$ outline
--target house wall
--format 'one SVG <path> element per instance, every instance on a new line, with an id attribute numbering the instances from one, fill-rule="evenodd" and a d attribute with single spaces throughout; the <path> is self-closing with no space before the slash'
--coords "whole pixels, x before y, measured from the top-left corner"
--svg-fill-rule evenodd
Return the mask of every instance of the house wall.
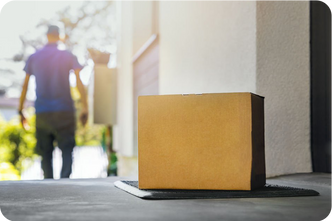
<path id="1" fill-rule="evenodd" d="M 159 95 L 159 42 L 157 36 L 152 43 L 148 45 L 145 51 L 133 62 L 134 94 L 133 100 L 134 108 L 134 152 L 137 157 L 138 153 L 138 97 L 146 95 Z"/>
<path id="2" fill-rule="evenodd" d="M 256 70 L 256 2 L 235 2 L 231 1 L 227 2 L 207 2 L 203 1 L 173 2 L 161 1 L 160 7 L 160 94 L 196 93 L 239 92 L 255 92 Z"/>
<path id="3" fill-rule="evenodd" d="M 310 33 L 309 2 L 305 1 L 297 2 L 291 1 L 281 2 L 257 2 L 257 64 L 256 87 L 257 93 L 261 94 L 265 96 L 265 115 L 266 157 L 267 173 L 271 176 L 293 173 L 306 172 L 311 172 L 310 137 L 310 56 L 309 39 Z"/>
<path id="4" fill-rule="evenodd" d="M 310 66 L 309 55 L 309 2 L 240 2 L 160 2 L 160 94 L 237 92 L 246 91 L 252 92 L 265 96 L 265 113 L 266 121 L 265 126 L 267 175 L 272 176 L 293 173 L 311 171 L 310 145 L 310 106 L 309 70 Z"/>
<path id="5" fill-rule="evenodd" d="M 133 55 L 154 31 L 155 26 L 159 28 L 159 94 L 195 93 L 252 92 L 265 96 L 265 113 L 266 163 L 268 176 L 311 171 L 310 146 L 310 106 L 309 69 L 310 65 L 309 54 L 309 2 L 218 2 L 174 2 L 160 1 L 159 5 L 137 2 L 121 2 L 121 40 L 119 46 L 118 99 L 118 122 L 115 132 L 115 145 L 121 156 L 128 157 L 128 164 L 121 162 L 122 171 L 128 171 L 124 165 L 136 165 L 135 158 L 133 137 L 133 66 L 131 62 Z M 144 10 L 154 10 L 138 18 Z M 156 5 L 158 10 L 159 20 L 155 19 Z M 138 21 L 142 18 L 149 19 L 153 17 L 152 21 Z M 119 175 L 131 175 L 128 172 Z M 152 24 L 152 29 L 146 28 Z"/>

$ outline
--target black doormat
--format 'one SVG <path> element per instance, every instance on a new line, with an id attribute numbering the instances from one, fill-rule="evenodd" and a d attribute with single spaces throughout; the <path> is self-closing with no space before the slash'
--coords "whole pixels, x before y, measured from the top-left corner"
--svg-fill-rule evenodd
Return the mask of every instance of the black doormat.
<path id="1" fill-rule="evenodd" d="M 304 189 L 291 187 L 274 185 L 267 184 L 262 188 L 251 191 L 244 191 L 222 190 L 176 190 L 172 189 L 170 190 L 166 189 L 162 190 L 143 190 L 138 188 L 138 181 L 117 181 L 113 184 L 118 188 L 137 197 L 144 199 L 158 200 L 167 199 L 210 199 L 233 198 L 258 198 L 281 197 L 286 197 L 309 196 L 316 196 L 320 194 L 317 191 L 308 189 Z"/>

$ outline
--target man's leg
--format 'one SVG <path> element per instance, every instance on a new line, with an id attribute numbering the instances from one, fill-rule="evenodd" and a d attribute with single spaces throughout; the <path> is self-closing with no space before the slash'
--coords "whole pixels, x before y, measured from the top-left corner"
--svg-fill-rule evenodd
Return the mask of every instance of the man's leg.
<path id="1" fill-rule="evenodd" d="M 44 179 L 49 179 L 47 178 L 53 179 L 53 154 L 52 156 L 53 151 L 46 151 L 42 156 L 42 168 L 44 172 Z"/>
<path id="2" fill-rule="evenodd" d="M 73 163 L 72 156 L 73 149 L 76 145 L 75 140 L 75 130 L 76 126 L 75 117 L 75 113 L 73 112 L 60 112 L 58 113 L 57 114 L 57 118 L 62 120 L 58 122 L 57 129 L 57 134 L 56 138 L 58 142 L 58 145 L 62 152 L 62 157 L 63 161 L 61 173 L 61 178 L 69 178 L 70 175 L 72 171 L 72 161 Z"/>
<path id="3" fill-rule="evenodd" d="M 72 155 L 73 149 L 75 146 L 75 139 L 72 135 L 72 137 L 68 137 L 66 136 L 65 138 L 63 137 L 59 139 L 61 141 L 58 141 L 59 147 L 61 149 L 62 153 L 62 163 L 61 178 L 69 178 L 70 175 L 72 171 Z"/>
<path id="4" fill-rule="evenodd" d="M 52 166 L 53 160 L 53 155 L 52 155 L 54 147 L 53 144 L 54 140 L 54 136 L 51 134 L 42 129 L 36 128 L 37 147 L 36 148 L 37 153 L 41 155 L 42 159 L 41 165 L 44 172 L 44 178 L 53 178 L 53 164 Z"/>

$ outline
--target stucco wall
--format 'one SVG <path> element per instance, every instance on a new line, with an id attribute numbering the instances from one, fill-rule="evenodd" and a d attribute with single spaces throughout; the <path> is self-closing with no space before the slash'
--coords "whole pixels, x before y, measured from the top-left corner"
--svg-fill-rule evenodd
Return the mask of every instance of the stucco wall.
<path id="1" fill-rule="evenodd" d="M 267 173 L 271 176 L 276 175 L 311 171 L 310 140 L 310 81 L 309 20 L 309 2 L 291 2 L 279 1 L 281 2 L 257 2 L 257 70 L 256 83 L 257 93 L 261 94 L 265 96 L 265 115 L 266 121 L 265 125 L 266 143 L 266 157 Z"/>
<path id="2" fill-rule="evenodd" d="M 256 58 L 256 2 L 207 2 L 203 1 L 195 2 L 167 2 L 161 1 L 159 10 L 160 20 L 159 26 L 160 36 L 160 94 L 223 92 L 239 92 L 248 91 L 255 92 Z"/>
<path id="3" fill-rule="evenodd" d="M 265 96 L 266 162 L 268 176 L 311 171 L 310 140 L 310 131 L 309 44 L 309 2 L 287 2 L 160 2 L 160 94 L 219 92 L 249 91 Z"/>

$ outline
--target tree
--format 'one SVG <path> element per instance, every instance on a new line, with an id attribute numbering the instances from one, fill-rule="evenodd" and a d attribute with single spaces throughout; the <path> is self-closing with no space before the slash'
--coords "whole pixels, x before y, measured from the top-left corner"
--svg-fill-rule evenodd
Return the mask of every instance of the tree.
<path id="1" fill-rule="evenodd" d="M 85 56 L 85 62 L 89 59 L 89 55 L 86 49 L 91 48 L 99 51 L 111 53 L 115 50 L 116 43 L 115 28 L 116 24 L 115 11 L 115 6 L 112 1 L 92 2 L 86 2 L 84 1 L 80 7 L 75 9 L 69 6 L 58 12 L 52 19 L 48 20 L 43 19 L 36 25 L 36 29 L 35 31 L 39 33 L 45 33 L 48 25 L 62 23 L 64 33 L 63 42 L 68 50 L 75 51 L 84 52 Z M 16 54 L 13 59 L 15 61 L 19 61 L 26 60 L 29 55 L 27 52 L 32 49 L 36 50 L 42 47 L 45 43 L 45 38 L 44 34 L 37 37 L 26 33 L 20 36 L 20 38 L 22 45 L 21 51 Z M 41 28 L 44 32 L 40 32 Z"/>
<path id="2" fill-rule="evenodd" d="M 11 96 L 19 96 L 21 89 L 21 85 L 24 77 L 23 72 L 19 71 L 22 69 L 22 63 L 34 52 L 46 43 L 46 38 L 45 33 L 49 24 L 61 24 L 64 33 L 63 38 L 64 45 L 71 51 L 78 56 L 80 62 L 86 65 L 91 57 L 87 49 L 94 51 L 98 51 L 111 53 L 116 50 L 116 38 L 115 34 L 116 22 L 115 4 L 111 1 L 101 1 L 91 2 L 83 1 L 78 3 L 78 7 L 67 6 L 54 15 L 51 19 L 41 19 L 36 25 L 34 29 L 19 36 L 22 45 L 20 50 L 11 58 L 1 58 L 1 62 L 5 62 L 0 70 L 0 74 L 5 81 L 0 83 L 0 96 L 5 96 L 11 93 Z M 33 94 L 29 89 L 28 96 Z"/>

